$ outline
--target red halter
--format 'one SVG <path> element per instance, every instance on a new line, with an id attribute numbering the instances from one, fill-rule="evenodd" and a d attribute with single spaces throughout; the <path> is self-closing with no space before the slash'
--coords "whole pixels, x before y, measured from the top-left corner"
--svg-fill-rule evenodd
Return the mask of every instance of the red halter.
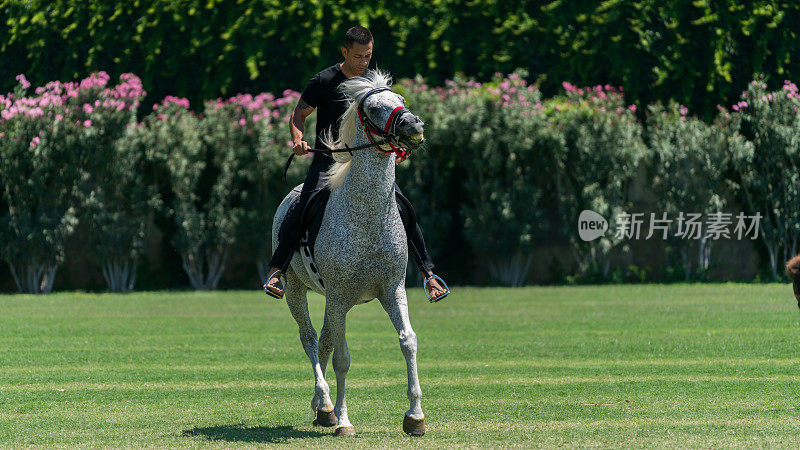
<path id="1" fill-rule="evenodd" d="M 385 153 L 395 153 L 400 163 L 410 156 L 413 150 L 400 145 L 394 128 L 400 116 L 410 111 L 403 106 L 399 106 L 393 109 L 382 131 L 363 113 L 363 101 L 370 95 L 385 90 L 390 90 L 390 88 L 379 88 L 374 89 L 363 96 L 359 104 L 357 111 L 359 120 L 364 129 L 368 139 L 373 147 Z M 388 143 L 391 149 L 388 152 L 379 146 Z M 384 143 L 377 143 L 373 136 L 374 135 L 384 139 Z"/>

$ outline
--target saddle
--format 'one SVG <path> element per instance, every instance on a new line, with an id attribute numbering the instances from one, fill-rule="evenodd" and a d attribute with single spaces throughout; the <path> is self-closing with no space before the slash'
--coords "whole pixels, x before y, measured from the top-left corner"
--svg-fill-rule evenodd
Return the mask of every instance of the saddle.
<path id="1" fill-rule="evenodd" d="M 318 292 L 325 294 L 325 284 L 314 260 L 314 250 L 316 239 L 319 233 L 326 206 L 331 192 L 326 189 L 320 189 L 312 193 L 301 215 L 300 228 L 300 255 L 307 272 Z M 401 192 L 395 191 L 399 213 L 407 236 L 411 235 L 416 227 L 417 221 L 416 212 L 408 199 Z"/>

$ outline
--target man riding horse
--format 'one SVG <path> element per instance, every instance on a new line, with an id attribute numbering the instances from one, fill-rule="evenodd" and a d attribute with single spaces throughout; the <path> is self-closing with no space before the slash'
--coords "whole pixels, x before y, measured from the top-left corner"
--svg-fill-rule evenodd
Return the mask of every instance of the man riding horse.
<path id="1" fill-rule="evenodd" d="M 303 155 L 314 151 L 304 139 L 305 120 L 314 110 L 318 109 L 315 149 L 331 150 L 323 143 L 322 136 L 326 130 L 336 133 L 338 123 L 347 107 L 346 98 L 337 87 L 346 79 L 367 75 L 373 48 L 373 37 L 367 28 L 357 26 L 348 30 L 345 37 L 345 45 L 341 49 L 344 60 L 314 75 L 308 83 L 291 117 L 289 124 L 295 155 Z M 302 214 L 313 192 L 323 189 L 324 177 L 319 176 L 333 166 L 334 160 L 328 153 L 315 152 L 298 201 L 287 213 L 278 236 L 278 244 L 269 263 L 270 267 L 264 291 L 275 298 L 283 298 L 284 290 L 280 278 L 288 269 L 293 255 L 298 250 L 300 243 Z M 448 292 L 438 281 L 432 270 L 434 266 L 429 255 L 419 226 L 414 226 L 408 236 L 409 248 L 418 266 L 425 276 L 425 287 L 432 301 L 442 300 Z M 395 191 L 398 197 L 408 204 L 395 183 Z M 397 163 L 403 161 L 398 157 Z"/>

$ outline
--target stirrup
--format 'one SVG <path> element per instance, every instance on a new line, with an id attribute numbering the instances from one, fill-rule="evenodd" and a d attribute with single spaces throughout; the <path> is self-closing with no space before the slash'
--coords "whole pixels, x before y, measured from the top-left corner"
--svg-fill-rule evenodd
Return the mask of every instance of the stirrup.
<path id="1" fill-rule="evenodd" d="M 282 299 L 284 294 L 285 294 L 285 290 L 280 278 L 283 274 L 278 275 L 278 281 L 275 287 L 283 291 L 283 294 L 279 294 L 272 292 L 267 284 L 269 281 L 276 273 L 281 272 L 279 268 L 268 275 L 264 288 L 265 293 L 270 296 L 277 299 Z"/>
<path id="2" fill-rule="evenodd" d="M 437 302 L 442 300 L 450 294 L 449 288 L 442 278 L 434 274 L 429 277 L 424 278 L 423 285 L 425 292 L 429 302 Z M 428 290 L 428 283 L 431 279 L 435 279 L 441 284 L 445 291 L 442 295 L 435 299 L 432 299 Z"/>

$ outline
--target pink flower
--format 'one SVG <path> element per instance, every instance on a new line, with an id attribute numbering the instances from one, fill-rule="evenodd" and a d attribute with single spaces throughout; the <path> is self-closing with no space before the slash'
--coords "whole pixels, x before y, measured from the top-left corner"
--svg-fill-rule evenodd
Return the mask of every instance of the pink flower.
<path id="1" fill-rule="evenodd" d="M 87 127 L 91 127 L 92 123 L 92 121 L 87 119 L 83 122 L 83 126 L 89 128 Z"/>
<path id="2" fill-rule="evenodd" d="M 738 103 L 737 105 L 733 105 L 732 108 L 735 111 L 739 111 L 739 108 Z"/>
<path id="3" fill-rule="evenodd" d="M 238 121 L 238 124 L 241 126 L 245 126 L 246 124 L 246 119 L 242 118 Z"/>
<path id="4" fill-rule="evenodd" d="M 628 108 L 629 110 L 635 113 L 637 110 L 637 108 L 635 104 L 632 104 L 628 106 Z"/>
<path id="5" fill-rule="evenodd" d="M 83 111 L 88 114 L 90 114 L 93 112 L 93 108 L 92 106 L 88 104 L 84 104 L 83 107 Z"/>
<path id="6" fill-rule="evenodd" d="M 575 86 L 570 83 L 566 81 L 565 81 L 563 82 L 562 83 L 562 87 L 568 92 L 576 91 L 577 89 Z"/>
<path id="7" fill-rule="evenodd" d="M 37 136 L 35 136 L 30 143 L 30 147 L 33 148 L 35 148 L 40 142 L 40 138 Z"/>
<path id="8" fill-rule="evenodd" d="M 15 77 L 15 78 L 18 82 L 19 81 L 23 89 L 27 89 L 31 85 L 26 78 L 24 74 L 20 74 Z"/>

